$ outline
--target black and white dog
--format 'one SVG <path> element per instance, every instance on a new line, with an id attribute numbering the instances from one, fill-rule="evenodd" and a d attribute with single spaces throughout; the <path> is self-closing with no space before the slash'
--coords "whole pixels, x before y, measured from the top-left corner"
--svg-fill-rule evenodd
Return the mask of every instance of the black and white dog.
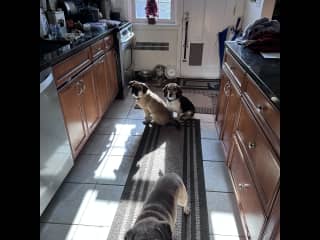
<path id="1" fill-rule="evenodd" d="M 194 116 L 195 110 L 195 108 L 192 102 L 186 97 L 182 95 L 182 90 L 180 86 L 178 84 L 174 83 L 168 83 L 163 89 L 164 96 L 166 100 L 167 106 L 168 109 L 172 112 L 176 112 L 178 120 L 181 121 L 188 119 L 190 119 Z"/>

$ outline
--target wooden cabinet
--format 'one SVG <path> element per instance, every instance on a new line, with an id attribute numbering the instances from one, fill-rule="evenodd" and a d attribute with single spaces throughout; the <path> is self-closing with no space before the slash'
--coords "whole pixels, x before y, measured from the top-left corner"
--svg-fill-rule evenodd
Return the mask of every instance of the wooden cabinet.
<path id="1" fill-rule="evenodd" d="M 99 58 L 96 62 L 94 66 L 95 68 L 95 75 L 97 90 L 97 94 L 99 106 L 99 114 L 101 118 L 106 111 L 110 104 L 112 99 L 111 98 L 110 93 L 111 89 L 110 82 L 110 76 L 107 71 L 106 64 L 106 58 L 104 54 L 103 56 Z"/>
<path id="2" fill-rule="evenodd" d="M 68 58 L 57 64 L 53 67 L 53 73 L 57 87 L 59 87 L 63 84 L 70 78 L 74 77 L 80 71 L 89 65 L 91 61 L 91 56 L 89 48 L 86 48 Z"/>
<path id="3" fill-rule="evenodd" d="M 104 53 L 104 40 L 102 39 L 100 40 L 99 40 L 90 46 L 91 54 L 93 59 L 95 59 L 100 56 Z"/>
<path id="4" fill-rule="evenodd" d="M 118 84 L 117 73 L 116 68 L 117 70 L 116 57 L 116 53 L 114 49 L 112 49 L 106 52 L 106 62 L 105 60 L 107 72 L 110 85 L 109 84 L 110 88 L 109 93 L 112 99 L 114 99 L 116 96 L 118 92 L 119 87 Z"/>
<path id="5" fill-rule="evenodd" d="M 280 239 L 280 190 L 277 195 L 277 197 L 274 203 L 274 205 L 266 226 L 263 236 L 262 240 L 276 240 Z"/>
<path id="6" fill-rule="evenodd" d="M 218 134 L 218 136 L 221 136 L 223 126 L 225 117 L 225 112 L 227 107 L 228 101 L 228 94 L 230 86 L 230 82 L 224 72 L 222 72 L 221 77 L 219 94 L 218 99 L 216 119 L 216 126 Z"/>
<path id="7" fill-rule="evenodd" d="M 71 83 L 65 86 L 59 92 L 59 96 L 62 109 L 64 117 L 64 120 L 72 150 L 73 155 L 75 158 L 75 153 L 78 151 L 79 147 L 84 141 L 86 139 L 87 135 L 84 112 L 81 97 L 81 89 L 79 80 L 76 80 Z"/>
<path id="8" fill-rule="evenodd" d="M 273 224 L 274 220 L 270 219 L 280 219 L 280 205 L 275 204 L 278 200 L 276 200 L 277 192 L 279 192 L 280 186 L 280 114 L 279 110 L 275 108 L 267 97 L 232 54 L 230 50 L 226 48 L 222 72 L 221 81 L 217 107 L 216 120 L 216 124 L 219 138 L 222 142 L 230 174 L 231 174 L 234 188 L 243 225 L 248 239 L 268 239 L 272 234 L 272 239 L 276 239 L 277 232 L 281 228 L 277 224 Z"/>
<path id="9" fill-rule="evenodd" d="M 75 159 L 104 114 L 116 96 L 118 91 L 117 69 L 115 52 L 113 48 L 113 36 L 111 35 L 97 41 L 90 46 L 54 66 L 54 73 L 58 78 L 57 85 L 66 127 L 68 133 L 74 159 Z M 104 46 L 106 42 L 109 46 Z"/>
<path id="10" fill-rule="evenodd" d="M 265 220 L 265 216 L 263 208 L 260 201 L 258 193 L 253 180 L 247 167 L 245 154 L 242 150 L 235 136 L 234 137 L 233 146 L 230 155 L 229 165 L 231 172 L 232 176 L 238 204 L 240 209 L 242 220 L 244 223 L 246 234 L 249 239 L 258 239 L 263 227 Z"/>
<path id="11" fill-rule="evenodd" d="M 81 87 L 82 91 L 81 93 L 83 98 L 82 99 L 82 103 L 83 103 L 86 120 L 86 125 L 88 134 L 89 136 L 98 123 L 99 117 L 99 110 L 97 98 L 96 86 L 96 82 L 94 76 L 94 71 L 93 73 L 94 68 L 91 66 L 83 72 L 79 78 L 80 78 Z"/>
<path id="12" fill-rule="evenodd" d="M 248 167 L 250 169 L 255 180 L 256 185 L 260 194 L 261 201 L 266 212 L 268 212 L 278 187 L 280 179 L 280 167 L 278 158 L 255 120 L 253 115 L 242 99 L 240 106 L 239 119 L 235 127 L 235 135 L 237 135 L 240 143 L 243 147 L 247 155 Z"/>
<path id="13" fill-rule="evenodd" d="M 65 122 L 74 158 L 76 157 L 80 150 L 82 146 L 97 124 L 99 117 L 98 107 L 95 87 L 95 83 L 93 75 L 93 70 L 92 66 L 91 66 L 82 71 L 65 86 L 59 90 L 59 96 L 61 104 Z"/>
<path id="14" fill-rule="evenodd" d="M 232 138 L 234 127 L 235 120 L 238 112 L 239 110 L 240 96 L 240 92 L 237 87 L 234 83 L 234 81 L 229 78 L 229 87 L 227 88 L 225 93 L 228 99 L 228 103 L 225 111 L 223 129 L 220 136 L 222 140 L 224 150 L 226 155 L 229 151 L 232 143 Z M 227 72 L 226 75 L 228 75 Z"/>

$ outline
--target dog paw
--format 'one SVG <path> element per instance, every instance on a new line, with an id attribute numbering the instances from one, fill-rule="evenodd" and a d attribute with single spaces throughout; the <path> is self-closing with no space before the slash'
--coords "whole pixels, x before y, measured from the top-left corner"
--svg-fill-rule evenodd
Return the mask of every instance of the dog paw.
<path id="1" fill-rule="evenodd" d="M 184 209 L 184 214 L 187 215 L 191 214 L 190 213 L 190 208 L 188 207 L 184 207 L 183 211 Z"/>

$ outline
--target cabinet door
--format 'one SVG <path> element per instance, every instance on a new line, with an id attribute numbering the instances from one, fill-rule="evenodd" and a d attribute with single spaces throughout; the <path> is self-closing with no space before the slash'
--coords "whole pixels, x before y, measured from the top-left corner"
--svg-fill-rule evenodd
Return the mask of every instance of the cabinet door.
<path id="1" fill-rule="evenodd" d="M 60 103 L 61 103 L 65 123 L 68 134 L 69 139 L 74 157 L 76 152 L 77 152 L 80 145 L 85 139 L 86 137 L 85 118 L 83 110 L 81 103 L 81 92 L 80 83 L 76 78 L 71 84 L 65 87 L 61 90 L 59 92 Z"/>
<path id="2" fill-rule="evenodd" d="M 106 67 L 105 61 L 106 62 L 105 56 L 101 56 L 95 64 L 94 69 L 94 74 L 96 85 L 97 94 L 99 106 L 99 116 L 102 117 L 106 110 L 109 104 L 109 92 L 108 94 L 109 88 L 107 76 Z"/>
<path id="3" fill-rule="evenodd" d="M 246 164 L 245 155 L 242 150 L 235 136 L 234 137 L 232 150 L 230 153 L 230 166 L 231 172 L 233 179 L 234 184 L 237 198 L 239 204 L 241 215 L 246 226 L 246 230 L 248 239 L 254 240 L 258 240 L 262 230 L 265 220 L 264 211 L 259 198 L 258 193 L 253 182 Z"/>
<path id="4" fill-rule="evenodd" d="M 224 148 L 225 154 L 227 156 L 229 152 L 232 142 L 232 137 L 234 129 L 234 125 L 236 117 L 239 111 L 240 97 L 240 93 L 231 80 L 230 79 L 230 84 L 229 97 L 228 104 L 226 108 L 225 114 L 225 118 L 222 132 L 221 137 Z"/>
<path id="5" fill-rule="evenodd" d="M 106 59 L 107 59 L 106 63 L 108 71 L 108 74 L 110 86 L 110 90 L 109 92 L 111 96 L 111 101 L 114 99 L 118 92 L 118 85 L 117 72 L 116 57 L 114 49 L 112 49 L 106 53 Z"/>
<path id="6" fill-rule="evenodd" d="M 86 124 L 88 131 L 89 136 L 90 134 L 93 130 L 97 124 L 99 120 L 99 109 L 97 95 L 95 81 L 93 74 L 94 67 L 91 67 L 84 71 L 84 72 L 81 77 L 80 81 L 82 89 L 82 101 L 85 114 L 86 118 Z"/>
<path id="7" fill-rule="evenodd" d="M 277 197 L 273 205 L 272 210 L 267 223 L 264 234 L 262 240 L 280 239 L 280 190 L 277 195 Z"/>
<path id="8" fill-rule="evenodd" d="M 220 88 L 219 92 L 217 108 L 216 119 L 216 124 L 219 137 L 221 134 L 224 121 L 225 116 L 225 112 L 227 105 L 228 101 L 228 97 L 230 93 L 230 83 L 227 77 L 223 71 L 222 73 L 220 83 Z"/>

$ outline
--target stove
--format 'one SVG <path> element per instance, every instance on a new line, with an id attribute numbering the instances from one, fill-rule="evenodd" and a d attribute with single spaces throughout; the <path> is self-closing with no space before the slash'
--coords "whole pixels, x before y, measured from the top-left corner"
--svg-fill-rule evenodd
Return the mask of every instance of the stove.
<path id="1" fill-rule="evenodd" d="M 122 99 L 126 97 L 128 93 L 128 83 L 132 80 L 134 71 L 133 72 L 134 67 L 132 54 L 133 48 L 134 37 L 134 33 L 132 29 L 132 23 L 128 22 L 122 22 L 118 25 L 117 34 L 118 44 L 117 48 L 118 52 L 118 64 L 121 68 L 118 68 L 119 90 L 118 98 Z"/>

